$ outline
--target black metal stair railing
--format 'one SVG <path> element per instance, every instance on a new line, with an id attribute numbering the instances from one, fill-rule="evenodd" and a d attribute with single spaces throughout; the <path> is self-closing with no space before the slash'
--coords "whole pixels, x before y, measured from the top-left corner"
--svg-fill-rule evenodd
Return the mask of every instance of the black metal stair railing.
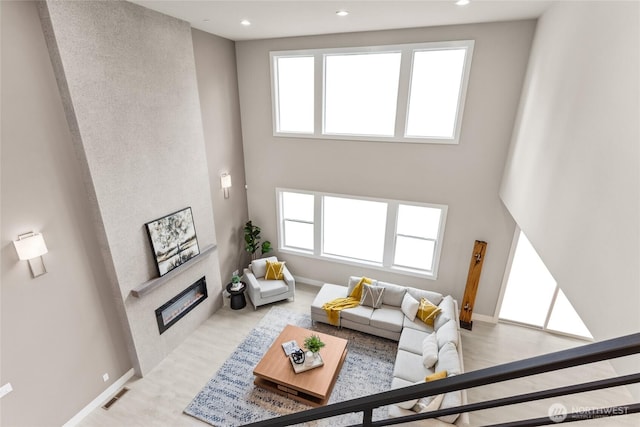
<path id="1" fill-rule="evenodd" d="M 449 415 L 482 410 L 566 395 L 636 383 L 640 382 L 640 372 L 633 374 L 546 390 L 482 402 L 476 402 L 456 407 L 402 417 L 373 421 L 372 412 L 376 408 L 422 397 L 472 388 L 601 361 L 608 360 L 640 353 L 640 332 L 612 339 L 470 372 L 431 382 L 423 383 L 350 400 L 249 424 L 247 426 L 260 427 L 293 425 L 352 413 L 363 412 L 362 426 L 383 426 L 392 425 Z M 525 427 L 579 421 L 595 417 L 605 417 L 640 413 L 640 403 L 635 403 L 620 407 L 601 408 L 590 412 L 562 413 L 555 417 L 547 415 L 540 418 L 512 421 L 506 424 L 497 424 L 490 427 L 507 426 Z"/>

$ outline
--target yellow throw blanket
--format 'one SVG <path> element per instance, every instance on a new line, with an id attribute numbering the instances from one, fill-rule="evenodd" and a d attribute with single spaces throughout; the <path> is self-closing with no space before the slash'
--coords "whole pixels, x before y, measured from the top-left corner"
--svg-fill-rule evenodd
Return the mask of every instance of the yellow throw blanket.
<path id="1" fill-rule="evenodd" d="M 338 298 L 324 304 L 322 308 L 326 311 L 329 322 L 335 326 L 340 326 L 340 311 L 344 309 L 355 307 L 359 305 L 362 293 L 363 284 L 372 284 L 372 280 L 363 276 L 349 296 L 345 298 Z"/>

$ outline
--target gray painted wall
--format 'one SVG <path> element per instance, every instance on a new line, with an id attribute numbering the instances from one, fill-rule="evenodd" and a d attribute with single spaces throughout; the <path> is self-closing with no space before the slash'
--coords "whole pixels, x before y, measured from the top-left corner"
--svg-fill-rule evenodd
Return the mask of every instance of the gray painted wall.
<path id="1" fill-rule="evenodd" d="M 132 289 L 157 276 L 144 223 L 191 206 L 200 249 L 216 244 L 213 213 L 190 27 L 188 23 L 127 2 L 42 2 L 41 19 L 55 68 L 74 142 L 85 160 L 89 187 L 98 211 L 96 222 L 104 237 L 103 256 L 111 274 L 110 281 L 120 295 L 119 304 L 132 339 L 129 345 L 136 373 L 145 375 L 217 308 L 222 305 L 218 255 L 215 251 L 141 299 L 129 294 Z M 202 276 L 206 278 L 210 297 L 160 336 L 158 332 L 154 311 Z"/>
<path id="2" fill-rule="evenodd" d="M 101 255 L 92 217 L 92 208 L 83 186 L 82 171 L 76 157 L 41 27 L 35 2 L 0 2 L 1 14 L 1 198 L 1 343 L 0 384 L 10 382 L 15 390 L 1 399 L 0 424 L 4 426 L 61 426 L 132 367 Z M 42 231 L 49 250 L 43 258 L 49 273 L 32 280 L 27 262 L 18 260 L 12 241 L 28 230 Z M 110 381 L 103 382 L 102 373 L 110 374 Z"/>
<path id="3" fill-rule="evenodd" d="M 564 2 L 554 6 L 539 21 L 518 120 L 500 194 L 506 205 L 592 333 L 597 341 L 640 331 L 640 326 L 640 178 L 640 132 L 638 121 L 640 114 L 640 5 L 636 2 Z M 614 364 L 620 373 L 637 371 L 639 358 L 625 358 Z"/>
<path id="4" fill-rule="evenodd" d="M 207 158 L 210 176 L 211 196 L 213 206 L 222 282 L 223 287 L 228 283 L 234 270 L 242 272 L 242 268 L 249 259 L 244 249 L 243 227 L 248 218 L 244 170 L 244 165 L 236 64 L 235 59 L 235 43 L 226 39 L 194 29 L 192 33 L 195 57 L 196 71 L 199 90 Z M 226 172 L 232 175 L 232 187 L 229 192 L 229 198 L 225 200 L 220 184 L 220 175 Z"/>
<path id="5" fill-rule="evenodd" d="M 475 306 L 475 313 L 493 316 L 510 247 L 515 224 L 497 195 L 522 87 L 535 25 L 534 21 L 513 22 L 360 33 L 244 42 L 236 42 L 249 209 L 250 218 L 264 229 L 263 236 L 276 243 L 275 187 L 282 187 L 443 204 L 449 206 L 438 280 L 433 281 L 286 254 L 285 258 L 294 275 L 327 282 L 346 283 L 348 276 L 362 274 L 379 279 L 449 293 L 460 300 L 463 294 L 474 240 L 487 240 L 488 247 Z M 269 51 L 278 50 L 441 41 L 473 38 L 475 46 L 459 145 L 382 143 L 273 137 L 272 128 Z"/>

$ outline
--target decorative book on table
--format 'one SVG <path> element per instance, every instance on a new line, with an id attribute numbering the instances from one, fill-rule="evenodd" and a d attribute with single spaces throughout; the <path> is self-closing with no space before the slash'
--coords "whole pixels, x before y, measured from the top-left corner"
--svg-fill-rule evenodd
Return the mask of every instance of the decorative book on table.
<path id="1" fill-rule="evenodd" d="M 282 344 L 283 349 L 287 357 L 288 356 L 289 356 L 294 352 L 300 349 L 296 341 L 295 340 L 291 340 L 286 342 Z"/>

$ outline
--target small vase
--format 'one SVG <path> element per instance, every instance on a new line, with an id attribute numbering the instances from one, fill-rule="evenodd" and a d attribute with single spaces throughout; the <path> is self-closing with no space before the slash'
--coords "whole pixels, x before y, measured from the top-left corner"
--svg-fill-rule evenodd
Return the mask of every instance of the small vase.
<path id="1" fill-rule="evenodd" d="M 307 351 L 305 357 L 305 365 L 311 365 L 314 363 L 315 359 L 315 353 L 311 352 L 312 351 Z"/>

